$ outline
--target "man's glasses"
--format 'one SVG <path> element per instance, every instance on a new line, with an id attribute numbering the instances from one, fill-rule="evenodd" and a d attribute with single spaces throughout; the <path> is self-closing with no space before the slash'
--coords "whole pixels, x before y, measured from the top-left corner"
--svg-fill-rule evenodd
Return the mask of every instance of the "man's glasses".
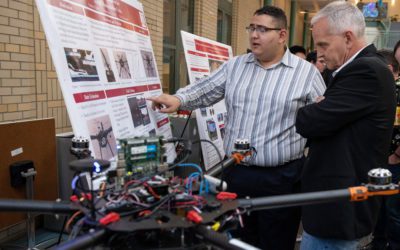
<path id="1" fill-rule="evenodd" d="M 250 26 L 246 27 L 246 31 L 250 34 L 254 32 L 255 31 L 260 34 L 263 34 L 273 30 L 283 30 L 280 28 L 271 28 L 264 26 L 256 25 L 258 26 Z"/>

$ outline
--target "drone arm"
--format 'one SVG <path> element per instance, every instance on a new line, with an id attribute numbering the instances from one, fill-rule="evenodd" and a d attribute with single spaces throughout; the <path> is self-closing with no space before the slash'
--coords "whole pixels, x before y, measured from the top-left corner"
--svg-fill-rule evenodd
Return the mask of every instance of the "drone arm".
<path id="1" fill-rule="evenodd" d="M 22 200 L 16 199 L 0 199 L 0 211 L 17 212 L 36 212 L 54 214 L 54 213 L 69 214 L 74 212 L 79 209 L 73 207 L 70 203 L 43 201 Z"/>
<path id="2" fill-rule="evenodd" d="M 249 199 L 238 199 L 239 206 L 252 211 L 267 209 L 288 207 L 293 206 L 297 206 L 309 204 L 326 203 L 324 202 L 343 200 L 349 200 L 350 194 L 348 189 L 339 189 L 341 190 L 326 191 L 314 192 L 299 194 L 293 194 L 277 196 L 264 197 Z"/>
<path id="3" fill-rule="evenodd" d="M 104 130 L 104 132 L 106 135 L 110 133 L 111 131 L 112 133 L 112 127 L 107 128 L 109 129 Z"/>
<path id="4" fill-rule="evenodd" d="M 365 186 L 359 186 L 343 189 L 324 191 L 304 193 L 265 197 L 249 199 L 238 199 L 239 207 L 252 211 L 268 209 L 279 208 L 312 204 L 325 203 L 333 201 L 339 201 L 344 200 L 355 202 L 365 200 L 372 196 L 377 196 L 399 194 L 399 185 L 393 184 L 386 189 L 387 190 L 377 189 L 369 188 Z"/>

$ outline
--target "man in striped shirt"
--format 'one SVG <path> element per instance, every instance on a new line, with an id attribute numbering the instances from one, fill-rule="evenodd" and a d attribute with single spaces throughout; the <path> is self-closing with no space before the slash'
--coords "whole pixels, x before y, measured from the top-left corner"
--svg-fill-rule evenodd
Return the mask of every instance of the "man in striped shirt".
<path id="1" fill-rule="evenodd" d="M 179 108 L 184 109 L 194 109 L 209 106 L 225 98 L 228 116 L 225 127 L 226 131 L 224 143 L 224 149 L 228 155 L 232 152 L 235 139 L 249 139 L 250 143 L 257 151 L 257 155 L 250 160 L 244 165 L 238 165 L 224 171 L 229 191 L 235 192 L 241 197 L 255 197 L 284 194 L 289 194 L 297 191 L 302 164 L 302 158 L 305 141 L 295 130 L 295 117 L 298 109 L 314 101 L 318 96 L 322 96 L 325 89 L 324 81 L 316 68 L 311 64 L 290 53 L 286 46 L 288 36 L 286 15 L 281 9 L 270 6 L 265 6 L 255 12 L 247 29 L 252 52 L 232 59 L 226 62 L 208 77 L 200 80 L 196 83 L 179 90 L 175 96 L 164 94 L 158 97 L 149 98 L 160 111 L 165 113 L 174 112 Z M 285 208 L 255 212 L 245 218 L 245 226 L 239 235 L 244 241 L 265 249 L 293 249 L 300 217 L 300 208 Z"/>

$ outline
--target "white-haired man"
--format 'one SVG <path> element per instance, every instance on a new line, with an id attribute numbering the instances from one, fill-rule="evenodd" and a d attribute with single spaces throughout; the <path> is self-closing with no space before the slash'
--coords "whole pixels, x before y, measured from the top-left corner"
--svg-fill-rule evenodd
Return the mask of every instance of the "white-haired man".
<path id="1" fill-rule="evenodd" d="M 306 192 L 346 188 L 367 182 L 367 174 L 370 169 L 385 166 L 387 161 L 387 153 L 392 132 L 395 110 L 395 87 L 393 77 L 386 64 L 376 53 L 376 48 L 372 45 L 368 45 L 364 37 L 365 25 L 364 17 L 358 8 L 348 2 L 338 1 L 329 4 L 319 11 L 313 18 L 311 22 L 313 28 L 312 33 L 318 55 L 324 58 L 328 69 L 334 70 L 332 79 L 323 97 L 319 98 L 319 102 L 302 108 L 298 111 L 296 126 L 298 133 L 309 139 L 309 153 L 304 166 L 302 178 L 302 191 Z M 356 249 L 359 239 L 371 233 L 378 213 L 379 203 L 378 199 L 369 199 L 368 201 L 355 203 L 344 201 L 303 207 L 302 216 L 304 231 L 301 249 Z"/>

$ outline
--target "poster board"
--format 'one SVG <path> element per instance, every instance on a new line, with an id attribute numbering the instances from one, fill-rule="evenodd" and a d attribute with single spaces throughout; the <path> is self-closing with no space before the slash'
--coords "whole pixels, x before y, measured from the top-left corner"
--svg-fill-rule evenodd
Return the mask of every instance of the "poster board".
<path id="1" fill-rule="evenodd" d="M 37 173 L 34 182 L 34 199 L 39 200 L 50 200 L 54 201 L 57 197 L 57 176 L 56 153 L 55 128 L 55 123 L 54 119 L 45 119 L 43 120 L 35 120 L 0 124 L 0 139 L 1 143 L 0 152 L 0 198 L 15 199 L 26 199 L 25 186 L 16 188 L 11 187 L 10 175 L 9 170 L 9 165 L 15 162 L 25 160 L 32 160 L 34 164 Z M 4 212 L 0 212 L 0 229 L 22 221 L 26 218 L 26 213 Z"/>
<path id="2" fill-rule="evenodd" d="M 151 102 L 146 100 L 147 97 L 160 95 L 162 90 L 149 32 L 141 3 L 134 0 L 119 0 L 109 1 L 87 0 L 36 0 L 37 5 L 58 77 L 75 136 L 82 136 L 89 139 L 90 150 L 95 158 L 110 160 L 116 159 L 116 139 L 147 135 L 162 135 L 166 138 L 172 137 L 168 115 L 154 112 L 151 108 Z M 172 162 L 175 157 L 175 149 L 170 143 L 167 147 L 168 162 Z"/>
<path id="3" fill-rule="evenodd" d="M 182 40 L 188 71 L 189 79 L 191 84 L 196 84 L 196 81 L 211 74 L 215 70 L 226 61 L 233 57 L 232 48 L 227 45 L 202 37 L 183 31 L 181 31 Z M 206 139 L 211 141 L 216 145 L 223 158 L 225 154 L 223 147 L 223 140 L 225 133 L 225 122 L 227 114 L 224 100 L 222 100 L 216 104 L 206 108 L 196 109 L 196 115 L 197 123 L 199 131 L 200 139 Z M 205 143 L 201 144 L 204 162 L 204 166 L 207 171 L 217 164 L 220 160 L 217 153 L 212 145 Z"/>

